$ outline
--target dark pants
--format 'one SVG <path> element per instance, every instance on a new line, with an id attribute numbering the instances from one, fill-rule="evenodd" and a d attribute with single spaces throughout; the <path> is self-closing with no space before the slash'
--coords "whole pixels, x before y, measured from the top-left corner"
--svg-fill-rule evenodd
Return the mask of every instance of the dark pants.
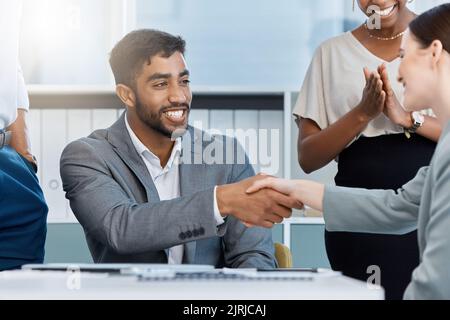
<path id="1" fill-rule="evenodd" d="M 11 148 L 7 146 L 0 149 L 0 270 L 4 270 L 20 268 L 22 265 L 30 263 L 42 263 L 44 259 L 44 247 L 46 235 L 46 222 L 48 209 L 44 199 L 43 193 L 39 185 L 38 179 L 30 163 L 27 161 Z"/>
<path id="2" fill-rule="evenodd" d="M 392 189 L 397 190 L 410 180 L 414 178 L 420 168 L 429 165 L 436 146 L 434 142 L 414 134 L 411 139 L 407 139 L 403 134 L 398 134 L 369 138 L 361 137 L 339 155 L 338 172 L 335 178 L 336 184 L 340 186 L 373 189 Z M 365 281 L 374 273 L 367 273 L 368 266 L 379 266 L 381 273 L 381 284 L 384 288 L 387 300 L 401 299 L 405 290 L 411 279 L 412 273 L 419 263 L 419 251 L 416 231 L 405 235 L 368 234 L 344 232 L 331 232 L 325 231 L 325 241 L 328 257 L 331 265 L 334 270 L 342 271 L 344 275 Z M 354 211 L 355 215 L 362 214 Z"/>

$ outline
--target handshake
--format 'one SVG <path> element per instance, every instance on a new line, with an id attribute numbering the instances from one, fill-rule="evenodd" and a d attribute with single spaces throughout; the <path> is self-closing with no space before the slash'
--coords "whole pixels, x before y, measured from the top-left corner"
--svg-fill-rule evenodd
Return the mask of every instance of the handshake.
<path id="1" fill-rule="evenodd" d="M 274 184 L 288 184 L 292 182 L 260 174 L 245 180 L 235 183 L 217 187 L 217 200 L 219 211 L 222 216 L 226 216 L 231 215 L 243 222 L 248 227 L 259 226 L 267 228 L 271 228 L 275 223 L 280 223 L 285 219 L 291 217 L 292 213 L 292 209 L 303 209 L 303 203 L 298 200 L 291 191 Z M 294 184 L 290 188 L 295 189 Z"/>

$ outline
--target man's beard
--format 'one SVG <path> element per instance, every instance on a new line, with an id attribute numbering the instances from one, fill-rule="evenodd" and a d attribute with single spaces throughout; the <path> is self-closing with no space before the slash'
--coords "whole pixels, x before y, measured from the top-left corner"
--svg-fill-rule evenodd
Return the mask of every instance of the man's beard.
<path id="1" fill-rule="evenodd" d="M 164 111 L 170 108 L 184 106 L 188 108 L 185 112 L 189 113 L 189 105 L 179 104 L 168 106 L 163 107 L 157 112 L 152 112 L 142 104 L 138 96 L 136 94 L 136 112 L 138 117 L 146 126 L 168 138 L 174 138 L 174 132 L 185 131 L 187 127 L 187 123 L 184 127 L 178 127 L 173 130 L 171 130 L 164 126 L 162 119 Z"/>

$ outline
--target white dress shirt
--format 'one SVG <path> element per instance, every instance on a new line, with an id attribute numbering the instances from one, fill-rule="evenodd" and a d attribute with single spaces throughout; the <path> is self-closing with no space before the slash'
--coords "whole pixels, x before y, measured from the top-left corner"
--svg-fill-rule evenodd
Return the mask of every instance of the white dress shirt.
<path id="1" fill-rule="evenodd" d="M 1 45 L 0 56 L 0 130 L 5 128 L 14 122 L 17 116 L 17 108 L 20 107 L 26 110 L 30 107 L 22 73 L 18 61 L 19 33 L 21 6 L 22 8 L 22 1 L 0 0 L 0 41 Z"/>
<path id="2" fill-rule="evenodd" d="M 181 151 L 181 136 L 176 140 L 170 157 L 165 167 L 161 168 L 160 159 L 143 144 L 135 134 L 129 125 L 126 115 L 125 117 L 125 123 L 132 142 L 136 150 L 143 160 L 152 178 L 159 195 L 160 200 L 163 201 L 174 199 L 180 197 L 180 187 L 179 166 Z M 184 245 L 175 246 L 169 249 L 168 264 L 181 264 L 183 259 Z M 217 226 L 223 224 L 224 220 L 219 211 L 216 196 L 216 189 L 214 192 L 214 213 Z"/>

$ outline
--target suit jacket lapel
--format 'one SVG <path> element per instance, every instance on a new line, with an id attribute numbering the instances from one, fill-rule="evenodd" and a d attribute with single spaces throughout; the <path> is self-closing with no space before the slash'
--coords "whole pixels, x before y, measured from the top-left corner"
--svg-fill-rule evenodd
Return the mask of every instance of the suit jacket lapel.
<path id="1" fill-rule="evenodd" d="M 107 140 L 114 146 L 114 150 L 133 172 L 144 187 L 146 191 L 148 201 L 155 202 L 160 201 L 158 193 L 151 176 L 147 169 L 145 164 L 135 148 L 127 131 L 125 123 L 125 118 L 126 112 L 124 112 L 120 118 L 108 130 Z"/>

